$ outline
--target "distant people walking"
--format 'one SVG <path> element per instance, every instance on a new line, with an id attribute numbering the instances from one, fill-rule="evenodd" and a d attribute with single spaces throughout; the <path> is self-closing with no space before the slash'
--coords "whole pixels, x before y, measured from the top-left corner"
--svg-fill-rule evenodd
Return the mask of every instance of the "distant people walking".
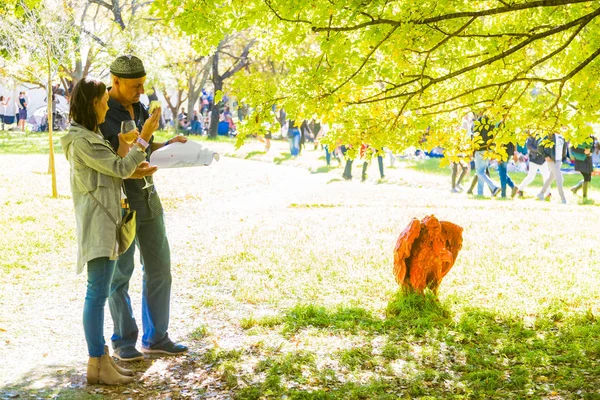
<path id="1" fill-rule="evenodd" d="M 539 140 L 534 135 L 530 135 L 526 142 L 526 147 L 528 151 L 529 161 L 528 174 L 518 187 L 516 194 L 524 198 L 524 191 L 528 185 L 532 183 L 534 180 L 538 171 L 541 173 L 543 185 L 549 177 L 550 173 L 547 162 L 543 153 L 543 151 L 539 146 Z M 549 192 L 543 194 L 546 198 Z"/>
<path id="2" fill-rule="evenodd" d="M 548 164 L 550 172 L 550 176 L 545 182 L 541 191 L 537 196 L 539 200 L 544 200 L 544 195 L 549 189 L 553 181 L 556 181 L 557 188 L 563 204 L 567 203 L 563 188 L 563 178 L 561 170 L 562 164 L 566 158 L 567 150 L 567 145 L 563 136 L 559 134 L 552 134 L 551 136 L 546 138 L 546 139 L 551 141 L 551 144 L 546 147 L 542 145 L 542 151 Z"/>
<path id="3" fill-rule="evenodd" d="M 28 99 L 25 92 L 20 92 L 19 97 L 17 100 L 17 104 L 19 111 L 19 124 L 18 122 L 19 128 L 23 131 L 25 131 L 25 124 L 28 116 L 27 111 L 28 103 Z"/>
<path id="4" fill-rule="evenodd" d="M 133 372 L 116 366 L 108 352 L 104 337 L 104 309 L 109 294 L 117 258 L 117 231 L 114 221 L 120 221 L 122 212 L 120 203 L 122 180 L 130 176 L 145 159 L 146 144 L 139 144 L 150 141 L 151 133 L 142 132 L 142 141 L 134 145 L 130 152 L 129 146 L 137 136 L 137 132 L 132 131 L 133 135 L 129 143 L 123 134 L 118 134 L 119 156 L 104 139 L 99 131 L 99 125 L 104 122 L 108 107 L 108 94 L 104 83 L 84 77 L 74 88 L 70 106 L 70 116 L 72 123 L 68 133 L 60 139 L 65 155 L 71 166 L 71 178 L 70 182 L 75 210 L 78 249 L 77 272 L 81 274 L 87 262 L 87 286 L 83 314 L 83 324 L 89 355 L 87 370 L 87 382 L 112 385 L 133 382 Z"/>
<path id="5" fill-rule="evenodd" d="M 582 190 L 582 194 L 584 201 L 588 196 L 588 190 L 591 180 L 592 173 L 593 171 L 592 152 L 595 142 L 595 138 L 591 135 L 585 142 L 575 147 L 571 147 L 571 154 L 575 162 L 575 170 L 581 173 L 584 178 L 574 186 L 569 189 L 576 195 L 580 188 Z"/>
<path id="6" fill-rule="evenodd" d="M 383 151 L 378 151 L 374 149 L 367 145 L 363 144 L 360 150 L 360 155 L 364 160 L 362 168 L 362 172 L 361 179 L 364 182 L 367 178 L 367 174 L 366 174 L 369 163 L 369 159 L 376 154 L 380 176 L 380 180 L 385 178 L 384 172 L 383 157 Z"/>

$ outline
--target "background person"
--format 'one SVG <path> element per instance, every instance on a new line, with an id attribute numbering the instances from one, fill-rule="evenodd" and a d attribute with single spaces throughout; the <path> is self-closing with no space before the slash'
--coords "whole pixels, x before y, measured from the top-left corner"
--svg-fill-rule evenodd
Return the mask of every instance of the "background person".
<path id="1" fill-rule="evenodd" d="M 569 189 L 576 195 L 579 189 L 582 188 L 582 195 L 584 200 L 587 199 L 589 187 L 593 170 L 592 151 L 595 141 L 595 137 L 590 136 L 587 141 L 576 147 L 571 147 L 571 154 L 574 159 L 575 165 L 575 170 L 581 173 L 583 178 L 574 186 Z"/>

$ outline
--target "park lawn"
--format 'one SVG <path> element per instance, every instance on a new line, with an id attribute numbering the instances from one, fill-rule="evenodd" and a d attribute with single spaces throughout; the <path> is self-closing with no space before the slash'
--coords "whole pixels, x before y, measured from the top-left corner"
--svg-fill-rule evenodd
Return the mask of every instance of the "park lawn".
<path id="1" fill-rule="evenodd" d="M 286 143 L 274 143 L 270 153 L 279 163 L 254 161 L 243 155 L 262 151 L 260 143 L 243 146 L 239 158 L 225 157 L 210 167 L 162 171 L 154 178 L 165 208 L 173 265 L 173 293 L 170 336 L 191 345 L 187 357 L 153 360 L 134 364 L 140 382 L 120 388 L 85 386 L 84 381 L 86 352 L 80 320 L 86 279 L 74 275 L 74 220 L 68 185 L 68 165 L 62 156 L 56 157 L 60 198 L 50 199 L 45 155 L 0 155 L 0 221 L 0 286 L 0 395 L 49 398 L 211 398 L 394 399 L 399 398 L 600 399 L 600 301 L 597 227 L 600 220 L 596 207 L 579 205 L 570 193 L 568 206 L 556 202 L 481 200 L 449 193 L 448 175 L 425 173 L 402 164 L 386 171 L 387 181 L 342 182 L 339 167 L 323 172 L 320 152 L 308 151 L 296 160 L 284 158 Z M 395 239 L 412 218 L 433 214 L 464 226 L 464 244 L 456 264 L 441 285 L 438 300 L 432 296 L 402 296 L 391 274 Z M 138 268 L 132 280 L 132 301 L 139 321 L 141 275 Z M 110 335 L 111 323 L 107 313 L 106 338 Z M 376 165 L 369 170 L 376 177 Z"/>
<path id="2" fill-rule="evenodd" d="M 31 132 L 9 131 L 0 131 L 0 154 L 49 154 L 49 139 L 48 132 Z M 205 136 L 191 135 L 189 138 L 196 141 L 216 143 L 235 143 L 235 138 L 224 137 L 220 136 L 214 139 L 209 139 Z M 60 138 L 67 132 L 63 131 L 53 132 L 53 141 L 54 153 L 62 153 L 62 148 L 60 144 Z M 173 137 L 173 133 L 169 131 L 159 131 L 155 133 L 155 141 L 159 142 L 163 142 Z"/>

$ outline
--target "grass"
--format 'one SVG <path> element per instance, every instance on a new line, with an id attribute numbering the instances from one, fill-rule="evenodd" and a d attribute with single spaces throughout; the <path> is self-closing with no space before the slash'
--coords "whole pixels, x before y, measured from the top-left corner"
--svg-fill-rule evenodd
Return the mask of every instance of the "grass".
<path id="1" fill-rule="evenodd" d="M 105 388 L 84 385 L 86 351 L 80 319 L 85 291 L 85 277 L 74 275 L 75 226 L 68 184 L 68 166 L 62 156 L 56 157 L 60 199 L 48 198 L 47 156 L 37 154 L 0 154 L 0 220 L 3 228 L 0 238 L 0 333 L 0 396 L 88 399 L 97 398 L 174 398 L 297 399 L 596 399 L 600 398 L 600 295 L 597 232 L 600 216 L 570 199 L 566 207 L 555 202 L 479 200 L 449 193 L 447 168 L 443 175 L 407 168 L 405 162 L 385 172 L 389 183 L 332 181 L 341 170 L 310 174 L 323 164 L 319 153 L 308 151 L 300 157 L 277 164 L 227 157 L 212 167 L 160 171 L 155 180 L 164 205 L 172 259 L 173 283 L 170 336 L 191 346 L 187 357 L 157 359 L 133 365 L 140 381 L 127 387 Z M 398 235 L 412 218 L 432 214 L 464 227 L 464 243 L 456 264 L 439 287 L 439 298 L 428 292 L 422 296 L 404 294 L 392 278 L 393 248 Z M 130 285 L 134 315 L 140 320 L 141 271 L 138 264 Z M 281 154 L 288 144 L 273 142 L 273 154 Z M 106 338 L 110 336 L 112 322 L 107 311 Z"/>
<path id="2" fill-rule="evenodd" d="M 49 147 L 48 132 L 30 132 L 6 131 L 0 131 L 0 154 L 49 154 Z M 64 135 L 65 132 L 53 132 L 53 145 L 55 154 L 62 153 L 62 148 L 60 144 L 60 137 Z"/>

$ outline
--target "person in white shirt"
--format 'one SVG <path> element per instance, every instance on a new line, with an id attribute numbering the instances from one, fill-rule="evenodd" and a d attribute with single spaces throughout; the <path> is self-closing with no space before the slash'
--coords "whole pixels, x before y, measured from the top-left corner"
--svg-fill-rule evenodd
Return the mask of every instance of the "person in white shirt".
<path id="1" fill-rule="evenodd" d="M 550 177 L 545 182 L 541 191 L 537 196 L 539 200 L 544 200 L 544 195 L 549 189 L 553 181 L 555 181 L 563 204 L 567 203 L 563 188 L 563 178 L 561 170 L 562 163 L 566 159 L 567 147 L 564 137 L 557 132 L 546 139 L 552 141 L 546 148 L 541 142 L 541 151 L 544 156 L 550 171 Z"/>

